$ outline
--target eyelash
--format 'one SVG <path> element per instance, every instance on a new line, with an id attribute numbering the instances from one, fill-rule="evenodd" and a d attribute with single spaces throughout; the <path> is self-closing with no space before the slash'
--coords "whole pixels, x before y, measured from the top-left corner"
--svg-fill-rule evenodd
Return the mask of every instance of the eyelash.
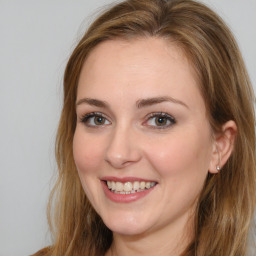
<path id="1" fill-rule="evenodd" d="M 88 124 L 88 120 L 91 118 L 95 118 L 97 117 L 105 119 L 103 120 L 108 120 L 106 116 L 99 112 L 93 112 L 86 114 L 80 118 L 80 122 L 84 123 L 85 125 L 89 127 L 100 128 L 100 126 L 104 126 L 102 125 L 92 125 Z"/>
<path id="2" fill-rule="evenodd" d="M 163 118 L 171 123 L 167 124 L 169 125 L 160 126 L 155 125 L 146 125 L 153 129 L 165 129 L 169 128 L 175 124 L 176 122 L 175 118 L 170 115 L 166 113 L 160 112 L 157 113 L 153 113 L 149 114 L 146 118 L 146 121 L 142 123 L 145 124 L 145 122 L 149 122 L 149 120 L 151 120 L 155 118 Z M 95 128 L 99 128 L 102 126 L 106 125 L 107 124 L 99 125 L 92 125 L 88 124 L 88 122 L 90 119 L 91 118 L 95 118 L 97 117 L 102 118 L 110 123 L 111 123 L 106 116 L 99 112 L 93 112 L 86 114 L 80 118 L 80 122 L 84 123 L 86 126 Z"/>
<path id="3" fill-rule="evenodd" d="M 176 122 L 175 118 L 170 115 L 166 113 L 160 112 L 156 113 L 152 113 L 147 116 L 146 122 L 147 122 L 151 119 L 156 118 L 163 118 L 170 122 L 168 125 L 160 126 L 154 125 L 156 126 L 149 126 L 153 129 L 165 129 L 169 128 L 175 124 L 176 124 Z"/>

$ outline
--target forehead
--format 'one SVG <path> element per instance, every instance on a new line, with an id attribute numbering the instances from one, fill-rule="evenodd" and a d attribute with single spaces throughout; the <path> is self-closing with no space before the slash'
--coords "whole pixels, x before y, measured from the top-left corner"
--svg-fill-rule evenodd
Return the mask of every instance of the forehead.
<path id="1" fill-rule="evenodd" d="M 78 98 L 87 96 L 94 97 L 103 97 L 111 100 L 114 95 L 124 99 L 131 97 L 135 99 L 139 97 L 152 97 L 167 94 L 172 97 L 182 98 L 185 99 L 194 96 L 202 101 L 199 89 L 197 76 L 191 63 L 182 49 L 176 44 L 161 38 L 154 38 L 150 37 L 125 41 L 127 40 L 112 40 L 101 43 L 93 49 L 87 58 L 81 72 L 78 87 Z"/>
<path id="2" fill-rule="evenodd" d="M 184 51 L 175 43 L 169 40 L 157 37 L 145 37 L 128 40 L 123 40 L 119 39 L 106 41 L 96 46 L 88 55 L 83 68 L 84 69 L 93 68 L 91 67 L 103 68 L 102 71 L 107 70 L 113 66 L 113 61 L 118 65 L 125 65 L 132 69 L 140 68 L 140 71 L 149 69 L 149 68 L 159 72 L 158 68 L 160 68 L 160 63 L 162 63 L 161 69 L 163 72 L 174 63 L 186 62 L 187 65 L 189 61 Z M 186 66 L 191 67 L 191 72 L 194 73 L 193 69 L 193 65 L 190 64 Z M 164 68 L 165 63 L 166 67 Z"/>

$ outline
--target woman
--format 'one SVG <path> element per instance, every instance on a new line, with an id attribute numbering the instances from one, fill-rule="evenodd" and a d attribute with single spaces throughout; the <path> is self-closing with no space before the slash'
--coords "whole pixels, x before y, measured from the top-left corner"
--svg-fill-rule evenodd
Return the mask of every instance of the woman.
<path id="1" fill-rule="evenodd" d="M 50 226 L 54 236 L 54 244 L 34 255 L 125 255 L 244 256 L 248 251 L 248 239 L 255 207 L 255 139 L 254 94 L 240 52 L 230 31 L 217 15 L 202 4 L 189 0 L 128 0 L 114 6 L 99 17 L 90 27 L 73 52 L 67 65 L 64 78 L 64 103 L 56 141 L 56 154 L 59 171 L 59 179 L 52 193 L 49 208 Z M 55 214 L 53 224 L 51 212 L 53 197 Z"/>

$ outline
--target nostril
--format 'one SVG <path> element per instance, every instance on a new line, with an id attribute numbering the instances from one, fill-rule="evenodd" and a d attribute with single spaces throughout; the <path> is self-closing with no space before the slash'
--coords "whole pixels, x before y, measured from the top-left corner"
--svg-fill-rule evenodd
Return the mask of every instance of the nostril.
<path id="1" fill-rule="evenodd" d="M 105 159 L 105 161 L 116 169 L 121 169 L 127 166 L 128 165 L 134 161 L 130 161 L 127 159 L 119 157 L 115 157 L 111 156 L 113 157 L 107 157 L 109 158 Z"/>

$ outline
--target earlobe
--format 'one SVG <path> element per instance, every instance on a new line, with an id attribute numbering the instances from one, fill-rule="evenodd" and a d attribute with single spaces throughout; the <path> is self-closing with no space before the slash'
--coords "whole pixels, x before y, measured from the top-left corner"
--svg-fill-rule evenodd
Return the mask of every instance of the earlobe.
<path id="1" fill-rule="evenodd" d="M 230 120 L 223 125 L 221 133 L 216 135 L 215 137 L 215 141 L 213 149 L 212 159 L 209 168 L 209 172 L 212 173 L 218 173 L 222 168 L 225 164 L 229 158 L 233 150 L 235 139 L 237 132 L 237 127 L 236 123 L 232 120 Z"/>

